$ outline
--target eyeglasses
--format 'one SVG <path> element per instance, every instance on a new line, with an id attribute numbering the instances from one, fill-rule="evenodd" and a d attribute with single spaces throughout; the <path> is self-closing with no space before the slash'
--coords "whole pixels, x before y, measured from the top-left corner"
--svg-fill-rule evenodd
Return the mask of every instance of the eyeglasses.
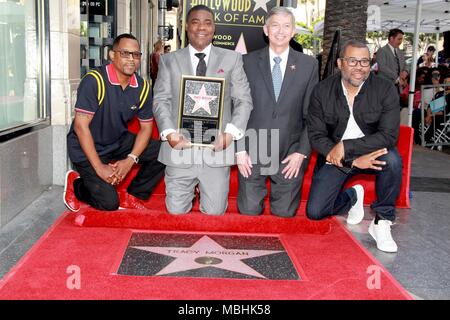
<path id="1" fill-rule="evenodd" d="M 344 60 L 347 62 L 348 66 L 353 67 L 357 66 L 358 62 L 361 66 L 362 67 L 369 67 L 371 62 L 370 59 L 361 59 L 359 60 L 355 58 L 351 57 L 349 58 L 341 58 L 339 59 Z"/>
<path id="2" fill-rule="evenodd" d="M 142 53 L 140 52 L 134 51 L 136 52 L 132 52 L 125 50 L 114 50 L 114 52 L 119 52 L 121 58 L 129 58 L 131 54 L 132 56 L 132 58 L 137 60 L 141 59 Z"/>

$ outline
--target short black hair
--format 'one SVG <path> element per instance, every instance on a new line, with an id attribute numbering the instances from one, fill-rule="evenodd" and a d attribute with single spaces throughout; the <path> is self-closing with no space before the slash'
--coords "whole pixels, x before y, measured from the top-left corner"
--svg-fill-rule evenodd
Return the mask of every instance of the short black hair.
<path id="1" fill-rule="evenodd" d="M 369 49 L 367 45 L 367 44 L 357 40 L 348 40 L 348 41 L 344 43 L 344 44 L 340 50 L 339 54 L 339 58 L 344 58 L 345 52 L 346 51 L 348 47 L 362 48 L 366 48 L 369 52 L 370 55 L 370 53 Z"/>
<path id="2" fill-rule="evenodd" d="M 119 44 L 122 39 L 131 39 L 137 41 L 139 45 L 140 46 L 139 42 L 136 37 L 131 34 L 125 33 L 116 37 L 113 42 L 112 48 L 113 50 L 117 48 Z"/>
<path id="3" fill-rule="evenodd" d="M 200 11 L 206 11 L 210 13 L 214 20 L 214 14 L 212 10 L 207 6 L 203 5 L 197 5 L 193 7 L 188 11 L 186 19 L 186 22 L 188 22 L 190 18 L 190 16 L 193 12 Z"/>
<path id="4" fill-rule="evenodd" d="M 438 68 L 430 68 L 428 72 L 426 74 L 424 82 L 425 85 L 429 85 L 433 84 L 432 82 L 433 74 L 431 74 L 435 71 L 439 72 L 440 78 L 441 78 L 440 71 Z"/>
<path id="5" fill-rule="evenodd" d="M 419 67 L 418 69 L 417 67 L 416 74 L 416 79 L 422 75 L 425 75 L 426 76 L 430 69 L 427 67 Z"/>
<path id="6" fill-rule="evenodd" d="M 436 50 L 434 46 L 432 45 L 430 45 L 427 50 L 427 51 L 431 51 L 435 52 Z"/>
<path id="7" fill-rule="evenodd" d="M 390 37 L 394 37 L 394 38 L 399 34 L 405 35 L 404 34 L 404 32 L 400 29 L 396 28 L 389 30 L 388 39 L 392 38 Z"/>

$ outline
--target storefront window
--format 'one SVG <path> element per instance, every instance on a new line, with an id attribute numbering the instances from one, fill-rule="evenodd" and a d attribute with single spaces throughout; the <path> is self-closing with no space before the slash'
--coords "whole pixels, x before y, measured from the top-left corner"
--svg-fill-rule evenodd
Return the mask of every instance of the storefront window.
<path id="1" fill-rule="evenodd" d="M 40 5 L 41 1 L 31 0 L 0 0 L 0 134 L 8 132 L 12 129 L 35 123 L 45 118 L 45 110 L 42 95 L 42 72 L 41 49 L 42 31 L 39 22 L 43 20 L 39 18 L 41 10 Z"/>

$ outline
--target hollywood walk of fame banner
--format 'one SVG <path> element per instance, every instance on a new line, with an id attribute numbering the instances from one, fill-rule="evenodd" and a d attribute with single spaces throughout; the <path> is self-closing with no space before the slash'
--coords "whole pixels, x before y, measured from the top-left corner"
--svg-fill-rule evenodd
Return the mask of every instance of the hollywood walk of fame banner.
<path id="1" fill-rule="evenodd" d="M 200 146 L 211 146 L 222 127 L 222 115 L 224 100 L 225 78 L 215 78 L 183 75 L 181 81 L 180 105 L 178 121 L 178 129 L 193 145 Z"/>
<path id="2" fill-rule="evenodd" d="M 187 46 L 187 39 L 185 29 L 187 12 L 193 7 L 197 5 L 207 5 L 214 13 L 214 17 L 216 28 L 213 43 L 216 46 L 237 51 L 243 54 L 265 47 L 266 43 L 264 40 L 263 26 L 268 13 L 273 7 L 281 5 L 279 0 L 186 0 L 183 6 L 183 28 L 181 36 L 182 47 Z"/>

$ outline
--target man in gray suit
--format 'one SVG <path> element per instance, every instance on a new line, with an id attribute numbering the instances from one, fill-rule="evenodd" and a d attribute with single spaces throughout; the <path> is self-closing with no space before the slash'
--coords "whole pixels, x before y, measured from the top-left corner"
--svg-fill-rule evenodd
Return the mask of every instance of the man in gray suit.
<path id="1" fill-rule="evenodd" d="M 294 216 L 299 205 L 304 170 L 307 164 L 306 159 L 310 153 L 310 149 L 305 122 L 310 94 L 313 88 L 318 82 L 318 68 L 316 59 L 290 49 L 289 42 L 295 33 L 295 19 L 291 11 L 284 7 L 275 7 L 269 13 L 263 30 L 269 39 L 269 46 L 244 56 L 244 67 L 250 84 L 254 107 L 248 123 L 248 133 L 254 131 L 254 135 L 246 134 L 249 138 L 246 144 L 239 142 L 237 157 L 239 176 L 238 209 L 242 214 L 259 215 L 264 209 L 264 199 L 267 192 L 266 181 L 269 177 L 271 181 L 270 200 L 271 212 L 275 215 L 286 217 Z"/>
<path id="2" fill-rule="evenodd" d="M 247 123 L 252 108 L 252 103 L 249 85 L 243 67 L 242 56 L 236 52 L 212 46 L 212 41 L 215 30 L 214 14 L 207 6 L 199 5 L 192 8 L 187 15 L 186 29 L 190 44 L 185 48 L 163 55 L 160 60 L 157 80 L 155 85 L 153 111 L 161 136 L 162 142 L 158 160 L 166 165 L 165 177 L 166 189 L 166 206 L 168 211 L 173 214 L 183 214 L 191 210 L 197 184 L 200 192 L 200 210 L 204 213 L 215 215 L 220 215 L 224 213 L 227 207 L 229 184 L 230 168 L 235 162 L 235 153 L 233 141 L 240 139 L 244 136 Z M 180 83 L 183 75 L 192 75 L 225 78 L 224 105 L 222 115 L 222 126 L 225 131 L 218 135 L 212 148 L 193 146 L 177 129 L 179 109 Z"/>
<path id="3" fill-rule="evenodd" d="M 376 61 L 378 65 L 378 75 L 385 78 L 389 80 L 393 83 L 398 87 L 400 79 L 400 73 L 405 67 L 405 60 L 403 52 L 399 48 L 403 40 L 404 34 L 403 30 L 397 29 L 393 29 L 389 31 L 388 39 L 388 43 L 383 47 L 377 51 L 376 56 Z"/>

